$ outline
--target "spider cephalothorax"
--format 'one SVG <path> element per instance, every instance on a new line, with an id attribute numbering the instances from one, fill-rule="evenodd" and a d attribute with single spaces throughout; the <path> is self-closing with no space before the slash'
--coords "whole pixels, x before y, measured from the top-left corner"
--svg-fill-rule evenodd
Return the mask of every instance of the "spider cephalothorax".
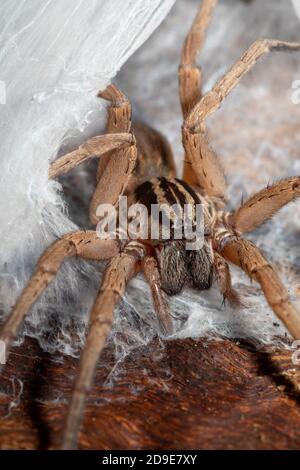
<path id="1" fill-rule="evenodd" d="M 170 231 L 165 239 L 155 240 L 151 236 L 151 227 L 155 222 L 150 215 L 148 243 L 155 247 L 155 257 L 158 263 L 162 289 L 169 295 L 179 294 L 185 285 L 201 290 L 211 287 L 213 280 L 213 267 L 214 257 L 212 247 L 211 237 L 217 218 L 217 211 L 213 202 L 202 196 L 198 190 L 183 180 L 176 178 L 159 177 L 161 178 L 154 178 L 139 185 L 135 191 L 135 201 L 144 205 L 148 213 L 152 215 L 152 208 L 156 206 L 161 209 L 160 229 L 159 234 L 164 235 L 164 229 Z M 189 246 L 190 242 L 182 231 L 187 228 L 187 222 L 184 218 L 184 212 L 188 207 L 191 212 L 191 235 L 197 236 L 196 232 L 197 228 L 197 208 L 203 217 L 203 231 L 201 239 L 197 246 Z M 178 223 L 178 219 L 174 219 L 176 210 L 181 223 Z M 163 214 L 165 217 L 165 228 Z M 179 228 L 181 232 L 177 233 Z"/>
<path id="2" fill-rule="evenodd" d="M 290 301 L 288 293 L 272 266 L 254 244 L 241 236 L 258 227 L 285 205 L 300 195 L 300 177 L 287 178 L 260 191 L 230 214 L 225 211 L 226 190 L 225 177 L 217 157 L 209 145 L 205 123 L 208 116 L 218 109 L 224 99 L 261 56 L 274 49 L 285 50 L 300 50 L 300 44 L 266 39 L 255 41 L 224 77 L 204 96 L 201 91 L 201 71 L 195 64 L 217 0 L 203 0 L 201 6 L 183 47 L 179 72 L 179 92 L 184 121 L 182 129 L 182 138 L 184 149 L 184 168 L 182 180 L 177 179 L 170 145 L 160 133 L 143 124 L 131 124 L 131 104 L 124 94 L 112 84 L 98 96 L 111 102 L 108 112 L 107 134 L 89 139 L 78 149 L 56 160 L 50 167 L 49 178 L 57 177 L 89 158 L 100 157 L 97 175 L 97 184 L 90 206 L 90 220 L 96 225 L 99 221 L 98 207 L 102 204 L 118 207 L 119 195 L 127 196 L 130 202 L 138 202 L 149 208 L 153 204 L 178 205 L 181 213 L 186 203 L 192 207 L 192 227 L 196 220 L 196 209 L 200 205 L 204 220 L 202 244 L 191 250 L 186 248 L 187 236 L 179 239 L 175 236 L 175 220 L 171 219 L 171 233 L 165 240 L 163 222 L 158 221 L 159 233 L 152 238 L 147 230 L 145 237 L 122 239 L 101 239 L 96 231 L 77 232 L 66 235 L 52 245 L 41 257 L 33 275 L 3 327 L 0 338 L 9 349 L 27 312 L 53 278 L 66 257 L 75 256 L 96 260 L 108 260 L 101 287 L 92 310 L 88 335 L 82 355 L 63 438 L 62 448 L 76 448 L 87 392 L 91 386 L 96 365 L 112 325 L 114 310 L 129 282 L 138 272 L 142 272 L 150 286 L 155 310 L 163 330 L 168 333 L 172 326 L 172 317 L 169 311 L 166 295 L 178 294 L 186 285 L 200 290 L 209 288 L 214 278 L 223 296 L 234 305 L 240 301 L 232 286 L 228 262 L 235 264 L 260 284 L 270 306 L 295 338 L 300 339 L 300 315 Z"/>

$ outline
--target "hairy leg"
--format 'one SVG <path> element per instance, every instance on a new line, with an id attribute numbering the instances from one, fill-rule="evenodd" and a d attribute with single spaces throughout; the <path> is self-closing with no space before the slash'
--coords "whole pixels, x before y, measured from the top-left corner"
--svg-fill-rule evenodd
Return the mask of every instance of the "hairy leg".
<path id="1" fill-rule="evenodd" d="M 289 300 L 289 295 L 274 269 L 254 244 L 247 240 L 236 237 L 232 239 L 221 249 L 221 253 L 224 258 L 240 267 L 253 279 L 257 281 L 260 285 L 270 306 L 278 317 L 284 324 L 291 334 L 296 339 L 300 339 L 300 314 Z"/>
<path id="2" fill-rule="evenodd" d="M 56 160 L 50 165 L 49 172 L 49 178 L 52 179 L 60 175 L 64 174 L 85 161 L 91 158 L 99 157 L 107 152 L 131 145 L 134 143 L 134 137 L 129 133 L 117 133 L 115 134 L 109 134 L 93 137 L 83 144 L 76 150 L 64 155 Z"/>
<path id="3" fill-rule="evenodd" d="M 206 94 L 202 98 L 191 111 L 186 121 L 186 125 L 194 131 L 201 131 L 207 118 L 220 107 L 224 99 L 240 81 L 243 77 L 256 63 L 261 57 L 271 51 L 296 51 L 300 50 L 300 43 L 280 41 L 281 40 L 259 39 L 254 42 L 241 57 L 241 59 L 234 64 L 227 74 L 224 75 L 216 84 L 211 91 Z"/>
<path id="4" fill-rule="evenodd" d="M 13 310 L 2 328 L 0 335 L 0 339 L 6 344 L 7 353 L 8 352 L 12 342 L 15 338 L 27 312 L 54 278 L 65 258 L 78 255 L 85 258 L 102 260 L 110 258 L 118 252 L 118 247 L 115 241 L 111 240 L 100 240 L 97 236 L 96 232 L 76 232 L 65 236 L 51 245 L 40 258 L 35 271 L 27 285 L 21 294 Z"/>
<path id="5" fill-rule="evenodd" d="M 218 81 L 211 91 L 204 95 L 201 99 L 194 107 L 186 118 L 183 129 L 183 142 L 186 152 L 196 174 L 199 186 L 203 188 L 209 196 L 224 197 L 225 187 L 225 181 L 224 176 L 216 156 L 210 147 L 209 148 L 205 123 L 207 118 L 220 107 L 224 99 L 239 82 L 246 73 L 253 67 L 260 57 L 273 50 L 295 51 L 300 49 L 300 44 L 268 39 L 262 39 L 254 42 L 243 55 L 239 61 L 235 63 L 228 73 Z"/>
<path id="6" fill-rule="evenodd" d="M 184 42 L 179 69 L 179 91 L 182 110 L 184 118 L 186 117 L 191 110 L 201 98 L 201 69 L 196 66 L 197 57 L 204 44 L 206 32 L 211 20 L 212 14 L 217 3 L 217 0 L 203 0 L 200 6 L 191 28 Z"/>
<path id="7" fill-rule="evenodd" d="M 136 165 L 137 155 L 137 150 L 135 140 L 129 147 L 109 152 L 100 159 L 98 169 L 97 176 L 98 182 L 90 206 L 90 219 L 93 224 L 97 224 L 98 220 L 96 213 L 99 204 L 111 204 L 117 207 L 119 196 L 123 194 L 130 180 Z M 125 95 L 113 85 L 110 85 L 105 91 L 99 94 L 99 96 L 112 102 L 112 106 L 109 108 L 107 130 L 108 133 L 128 133 L 131 129 L 131 106 L 129 101 Z"/>
<path id="8" fill-rule="evenodd" d="M 114 310 L 120 299 L 124 294 L 126 286 L 130 279 L 136 274 L 140 261 L 144 255 L 144 248 L 141 244 L 130 241 L 123 251 L 112 259 L 106 270 L 102 284 L 91 313 L 90 325 L 84 349 L 80 360 L 79 371 L 76 381 L 66 424 L 64 431 L 62 449 L 73 449 L 77 447 L 78 433 L 82 422 L 86 393 L 91 387 L 97 362 L 111 330 Z"/>
<path id="9" fill-rule="evenodd" d="M 290 177 L 261 190 L 240 206 L 229 218 L 229 222 L 233 229 L 238 234 L 246 233 L 255 229 L 269 219 L 280 209 L 287 204 L 300 196 L 300 176 L 296 177 Z"/>
<path id="10" fill-rule="evenodd" d="M 114 85 L 110 84 L 104 91 L 99 92 L 98 97 L 111 102 L 108 112 L 106 132 L 110 134 L 121 133 L 129 133 L 131 130 L 132 108 L 129 100 L 125 94 Z M 97 180 L 99 180 L 103 174 L 112 155 L 112 152 L 110 152 L 99 162 L 97 174 Z"/>
<path id="11" fill-rule="evenodd" d="M 147 256 L 144 261 L 142 267 L 145 277 L 150 286 L 151 291 L 154 305 L 162 332 L 168 335 L 172 334 L 173 331 L 172 318 L 167 302 L 165 295 L 161 288 L 161 283 L 160 276 L 157 263 L 154 257 Z"/>
<path id="12" fill-rule="evenodd" d="M 218 0 L 203 0 L 200 6 L 191 28 L 184 42 L 179 69 L 179 92 L 182 111 L 185 120 L 191 110 L 202 97 L 201 85 L 202 79 L 202 73 L 200 67 L 196 66 L 197 57 L 203 46 L 207 29 L 210 23 L 213 12 Z M 196 179 L 188 155 L 185 155 L 183 176 L 184 180 L 192 184 L 196 184 Z"/>

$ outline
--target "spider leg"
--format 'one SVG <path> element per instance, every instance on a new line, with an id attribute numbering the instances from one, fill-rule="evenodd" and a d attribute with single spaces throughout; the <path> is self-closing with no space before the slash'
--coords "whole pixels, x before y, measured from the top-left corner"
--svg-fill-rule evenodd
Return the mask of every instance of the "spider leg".
<path id="1" fill-rule="evenodd" d="M 287 42 L 276 40 L 262 39 L 254 42 L 243 55 L 239 61 L 237 61 L 225 76 L 218 81 L 211 91 L 204 95 L 191 111 L 185 120 L 183 128 L 183 143 L 188 159 L 192 165 L 198 181 L 199 186 L 203 188 L 208 195 L 223 198 L 225 191 L 225 178 L 215 154 L 209 146 L 205 124 L 207 118 L 220 107 L 224 99 L 239 82 L 244 75 L 253 67 L 260 57 L 273 50 L 278 50 L 291 51 L 300 49 L 300 43 Z"/>
<path id="2" fill-rule="evenodd" d="M 238 234 L 250 232 L 258 227 L 271 217 L 281 208 L 298 197 L 300 196 L 300 176 L 296 177 L 290 177 L 261 190 L 244 203 L 229 217 L 229 222 L 233 230 Z"/>
<path id="3" fill-rule="evenodd" d="M 103 91 L 98 93 L 98 97 L 106 100 L 111 102 L 111 105 L 108 109 L 108 115 L 106 128 L 106 132 L 110 134 L 115 133 L 127 133 L 131 131 L 131 126 L 132 110 L 130 102 L 128 98 L 116 86 L 111 84 Z M 110 159 L 112 155 L 112 152 L 110 152 L 102 159 L 99 162 L 97 173 L 97 180 L 99 181 L 105 170 Z"/>
<path id="4" fill-rule="evenodd" d="M 90 219 L 93 224 L 97 224 L 99 220 L 96 214 L 97 208 L 100 203 L 110 204 L 117 206 L 119 196 L 123 194 L 129 182 L 136 165 L 137 155 L 137 151 L 135 139 L 131 145 L 124 148 L 109 152 L 100 159 L 97 174 L 98 183 L 92 198 L 90 206 Z M 107 100 L 112 101 L 112 105 L 109 109 L 108 116 L 107 132 L 111 134 L 118 133 L 129 133 L 131 129 L 131 104 L 125 95 L 113 85 L 109 85 L 99 96 Z"/>
<path id="5" fill-rule="evenodd" d="M 165 295 L 161 288 L 160 276 L 157 263 L 154 257 L 148 256 L 144 259 L 142 266 L 143 272 L 146 279 L 150 286 L 151 291 L 154 305 L 157 315 L 161 330 L 165 335 L 171 335 L 173 331 L 172 318 Z"/>
<path id="6" fill-rule="evenodd" d="M 204 43 L 206 32 L 210 23 L 212 15 L 217 3 L 217 0 L 203 0 L 200 5 L 197 14 L 185 40 L 182 51 L 179 69 L 179 92 L 181 105 L 184 119 L 200 99 L 202 95 L 201 90 L 201 68 L 196 65 L 197 56 L 202 48 Z"/>
<path id="7" fill-rule="evenodd" d="M 225 179 L 223 171 L 218 161 L 216 156 L 209 146 L 207 140 L 203 139 L 200 143 L 198 136 L 188 129 L 187 120 L 194 107 L 201 101 L 202 95 L 201 87 L 202 77 L 202 73 L 200 68 L 196 66 L 197 57 L 204 43 L 206 33 L 212 18 L 213 12 L 217 4 L 217 0 L 202 0 L 197 14 L 190 30 L 185 40 L 181 56 L 181 60 L 179 70 L 179 91 L 181 104 L 184 120 L 182 131 L 182 137 L 185 154 L 183 173 L 183 179 L 189 183 L 202 187 L 210 195 L 223 197 L 225 192 Z"/>
<path id="8" fill-rule="evenodd" d="M 286 51 L 296 51 L 300 50 L 300 43 L 268 39 L 259 39 L 254 42 L 251 45 L 238 61 L 232 66 L 228 73 L 223 76 L 216 84 L 211 91 L 206 94 L 202 98 L 191 111 L 186 121 L 187 126 L 196 131 L 201 131 L 207 118 L 220 107 L 224 99 L 240 81 L 246 73 L 248 73 L 260 58 L 271 51 L 277 50 Z"/>
<path id="9" fill-rule="evenodd" d="M 88 231 L 90 232 L 76 232 L 69 234 L 58 240 L 49 247 L 40 258 L 35 271 L 27 285 L 21 294 L 13 310 L 2 328 L 0 335 L 0 340 L 5 343 L 7 352 L 16 336 L 26 314 L 55 276 L 65 258 L 71 256 L 81 256 L 85 258 L 102 260 L 107 259 L 118 253 L 118 244 L 113 240 L 100 240 L 97 236 L 96 232 Z"/>
<path id="10" fill-rule="evenodd" d="M 278 317 L 284 324 L 288 330 L 295 339 L 300 339 L 300 314 L 289 300 L 288 292 L 280 280 L 274 269 L 254 244 L 245 239 L 234 237 L 225 244 L 221 252 L 222 256 L 227 260 L 237 265 L 249 275 L 249 277 L 255 280 L 259 283 L 270 306 Z"/>
<path id="11" fill-rule="evenodd" d="M 217 0 L 203 0 L 200 5 L 199 9 L 189 32 L 185 40 L 181 55 L 181 59 L 178 73 L 179 79 L 179 93 L 182 111 L 185 120 L 189 113 L 201 98 L 202 94 L 201 86 L 202 82 L 202 72 L 200 67 L 196 66 L 197 57 L 204 44 L 205 37 Z M 197 184 L 197 179 L 193 171 L 187 152 L 185 152 L 185 156 L 183 172 L 183 179 L 192 184 Z"/>
<path id="12" fill-rule="evenodd" d="M 230 270 L 228 264 L 222 256 L 216 252 L 214 252 L 214 265 L 217 284 L 221 293 L 223 297 L 224 304 L 227 299 L 232 306 L 236 306 L 241 305 L 240 297 L 236 290 L 232 286 L 231 275 Z"/>
<path id="13" fill-rule="evenodd" d="M 73 449 L 77 447 L 78 434 L 83 417 L 84 405 L 87 391 L 91 388 L 96 365 L 107 338 L 111 330 L 114 310 L 120 299 L 124 294 L 126 286 L 129 281 L 138 271 L 141 258 L 144 256 L 144 247 L 138 243 L 130 241 L 123 251 L 113 258 L 106 269 L 101 287 L 91 312 L 91 317 L 90 324 L 85 346 L 80 360 L 79 371 L 75 384 L 63 437 L 62 449 Z"/>
<path id="14" fill-rule="evenodd" d="M 49 172 L 49 178 L 51 179 L 66 173 L 78 165 L 91 158 L 98 157 L 112 150 L 116 150 L 122 147 L 131 145 L 134 141 L 134 137 L 129 133 L 120 133 L 116 134 L 109 134 L 93 137 L 83 144 L 76 150 L 64 155 L 56 160 L 50 165 Z"/>

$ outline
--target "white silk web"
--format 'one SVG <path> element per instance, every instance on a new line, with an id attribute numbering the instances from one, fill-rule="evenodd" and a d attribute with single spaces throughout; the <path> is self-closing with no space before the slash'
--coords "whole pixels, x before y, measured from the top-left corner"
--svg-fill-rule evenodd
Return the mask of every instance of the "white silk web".
<path id="1" fill-rule="evenodd" d="M 67 151 L 87 138 L 103 131 L 105 120 L 105 106 L 95 96 L 97 91 L 106 85 L 130 56 L 147 38 L 167 14 L 174 1 L 110 0 L 72 1 L 22 2 L 7 0 L 0 5 L 0 102 L 0 117 L 1 150 L 0 163 L 0 221 L 1 233 L 0 256 L 0 306 L 4 314 L 8 312 L 32 271 L 38 256 L 55 238 L 78 227 L 87 227 L 87 207 L 93 184 L 93 165 L 81 166 L 58 182 L 47 182 L 48 164 L 57 153 Z M 230 201 L 236 207 L 242 195 L 246 196 L 277 178 L 300 173 L 298 122 L 300 118 L 300 107 L 293 104 L 291 98 L 293 80 L 300 79 L 299 55 L 276 53 L 260 62 L 227 99 L 222 108 L 209 122 L 211 142 L 219 154 L 228 177 Z M 181 45 L 198 6 L 198 0 L 178 0 L 166 20 L 125 65 L 118 76 L 118 84 L 133 101 L 135 116 L 147 121 L 161 130 L 171 141 L 179 168 L 182 154 L 180 138 L 181 115 L 178 102 L 177 69 Z M 201 59 L 206 89 L 236 61 L 251 42 L 261 36 L 292 40 L 300 40 L 300 24 L 291 3 L 268 0 L 247 4 L 234 0 L 226 0 L 217 8 Z M 178 337 L 194 336 L 251 338 L 261 344 L 282 344 L 285 331 L 270 310 L 256 285 L 252 285 L 240 271 L 234 270 L 233 281 L 248 302 L 247 308 L 236 311 L 221 307 L 222 299 L 215 289 L 203 294 L 188 290 L 170 301 L 173 314 L 187 321 L 178 320 Z M 83 343 L 88 314 L 100 282 L 99 265 L 76 260 L 66 262 L 55 282 L 40 299 L 26 321 L 25 333 L 36 338 L 44 349 L 77 355 Z M 252 237 L 277 266 L 293 300 L 297 301 L 296 286 L 300 284 L 299 221 L 299 203 L 288 208 Z M 112 337 L 121 357 L 133 347 L 148 343 L 158 331 L 147 285 L 139 276 L 132 282 L 117 314 Z"/>

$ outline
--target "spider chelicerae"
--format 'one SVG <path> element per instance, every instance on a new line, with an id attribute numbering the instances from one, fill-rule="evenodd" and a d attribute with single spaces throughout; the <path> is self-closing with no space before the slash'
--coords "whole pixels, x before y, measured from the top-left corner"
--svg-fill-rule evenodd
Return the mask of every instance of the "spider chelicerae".
<path id="1" fill-rule="evenodd" d="M 254 244 L 242 237 L 261 225 L 282 207 L 300 195 L 300 177 L 287 178 L 261 190 L 233 212 L 226 212 L 225 177 L 216 155 L 209 145 L 205 123 L 208 117 L 220 107 L 224 99 L 261 57 L 272 50 L 296 51 L 300 49 L 300 44 L 266 39 L 255 41 L 222 79 L 204 96 L 201 91 L 201 70 L 196 65 L 197 56 L 202 46 L 217 0 L 203 0 L 183 47 L 179 71 L 179 93 L 183 115 L 182 138 L 185 156 L 182 180 L 177 178 L 171 149 L 165 138 L 157 131 L 143 124 L 132 123 L 130 102 L 122 92 L 112 84 L 98 96 L 110 101 L 106 134 L 90 139 L 74 151 L 57 159 L 49 168 L 49 178 L 58 177 L 89 158 L 100 157 L 97 173 L 97 184 L 90 205 L 90 219 L 95 226 L 99 221 L 98 208 L 100 204 L 110 204 L 118 209 L 119 195 L 127 196 L 130 201 L 144 204 L 146 207 L 154 203 L 172 205 L 177 202 L 182 208 L 188 204 L 202 207 L 204 216 L 204 242 L 198 250 L 187 250 L 184 241 L 173 238 L 153 240 L 149 237 L 138 239 L 100 239 L 96 231 L 84 231 L 67 234 L 50 246 L 41 257 L 34 273 L 18 300 L 2 329 L 0 339 L 5 343 L 8 350 L 16 336 L 27 312 L 52 280 L 66 257 L 77 256 L 93 260 L 108 261 L 102 283 L 91 313 L 89 329 L 81 360 L 64 432 L 61 448 L 68 449 L 76 447 L 84 410 L 85 397 L 92 384 L 95 367 L 112 326 L 115 307 L 124 293 L 128 283 L 137 273 L 142 272 L 150 286 L 155 310 L 163 330 L 170 333 L 172 326 L 172 318 L 168 309 L 167 296 L 178 294 L 187 284 L 199 290 L 208 289 L 215 280 L 224 298 L 234 305 L 241 301 L 232 286 L 228 261 L 238 266 L 260 285 L 270 306 L 294 338 L 300 339 L 300 315 L 289 300 L 288 293 L 272 266 Z"/>

